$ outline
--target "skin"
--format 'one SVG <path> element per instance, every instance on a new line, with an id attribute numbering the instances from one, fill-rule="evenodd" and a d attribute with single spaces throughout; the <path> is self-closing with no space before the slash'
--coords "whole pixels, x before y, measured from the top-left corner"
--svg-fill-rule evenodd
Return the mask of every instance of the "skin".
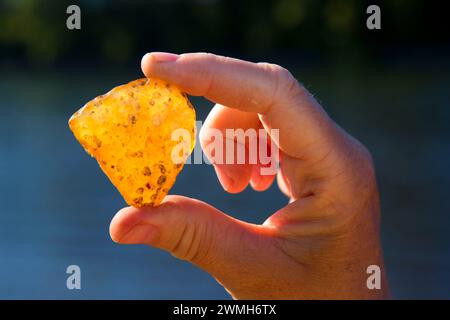
<path id="1" fill-rule="evenodd" d="M 241 192 L 249 184 L 257 191 L 265 191 L 276 178 L 280 190 L 289 197 L 289 204 L 275 212 L 261 225 L 251 224 L 238 220 L 199 200 L 175 195 L 167 196 L 160 207 L 139 209 L 131 207 L 121 209 L 111 221 L 110 232 L 113 241 L 124 244 L 144 244 L 166 250 L 176 257 L 188 261 L 209 273 L 236 299 L 377 299 L 389 297 L 379 233 L 380 207 L 373 162 L 370 154 L 364 146 L 335 123 L 312 96 L 286 69 L 274 64 L 249 62 L 205 53 L 193 53 L 178 55 L 156 52 L 147 54 L 142 59 L 142 70 L 147 77 L 157 77 L 177 85 L 184 91 L 192 95 L 205 97 L 216 103 L 199 134 L 203 148 L 209 143 L 208 128 L 252 128 L 279 129 L 280 168 L 276 175 L 262 176 L 257 169 L 261 165 L 214 165 L 217 175 L 224 189 L 231 193 Z M 378 265 L 381 269 L 381 290 L 368 290 L 366 283 L 369 276 L 366 272 L 368 265 Z"/>

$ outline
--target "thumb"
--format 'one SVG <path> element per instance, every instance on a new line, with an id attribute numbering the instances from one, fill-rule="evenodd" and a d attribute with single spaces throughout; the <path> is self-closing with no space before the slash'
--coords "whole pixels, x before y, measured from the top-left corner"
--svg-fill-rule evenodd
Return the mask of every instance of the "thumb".
<path id="1" fill-rule="evenodd" d="M 237 269 L 242 256 L 252 256 L 249 247 L 252 243 L 261 242 L 257 239 L 260 235 L 262 227 L 246 223 L 228 216 L 211 206 L 198 200 L 180 196 L 167 196 L 160 206 L 141 208 L 128 207 L 119 211 L 113 219 L 110 226 L 110 234 L 113 241 L 124 244 L 145 244 L 166 250 L 176 257 L 191 262 L 213 274 L 228 273 L 223 269 Z"/>

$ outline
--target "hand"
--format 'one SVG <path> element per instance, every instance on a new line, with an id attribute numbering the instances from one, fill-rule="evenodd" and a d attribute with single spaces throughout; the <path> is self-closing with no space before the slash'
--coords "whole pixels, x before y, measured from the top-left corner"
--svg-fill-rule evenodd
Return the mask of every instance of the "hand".
<path id="1" fill-rule="evenodd" d="M 205 97 L 216 103 L 199 134 L 203 148 L 209 141 L 205 132 L 210 128 L 252 128 L 279 129 L 278 147 L 280 151 L 281 167 L 276 176 L 279 187 L 290 199 L 289 204 L 277 211 L 260 226 L 237 220 L 201 201 L 181 196 L 168 196 L 159 207 L 138 209 L 130 207 L 121 210 L 112 221 L 109 232 L 114 241 L 126 244 L 145 244 L 166 250 L 178 258 L 186 260 L 210 273 L 236 299 L 310 299 L 385 298 L 388 292 L 379 237 L 379 201 L 374 170 L 370 154 L 362 145 L 333 122 L 319 104 L 286 69 L 273 64 L 248 62 L 204 53 L 194 53 L 178 55 L 163 53 L 152 53 L 144 56 L 141 64 L 146 77 L 157 77 L 179 86 L 182 90 L 192 95 Z M 226 191 L 234 193 L 242 191 L 249 183 L 257 191 L 268 189 L 276 175 L 261 175 L 257 165 L 216 164 L 215 169 L 219 180 Z M 366 270 L 369 265 L 379 265 L 382 271 L 382 290 L 368 290 L 366 283 L 368 276 Z"/>

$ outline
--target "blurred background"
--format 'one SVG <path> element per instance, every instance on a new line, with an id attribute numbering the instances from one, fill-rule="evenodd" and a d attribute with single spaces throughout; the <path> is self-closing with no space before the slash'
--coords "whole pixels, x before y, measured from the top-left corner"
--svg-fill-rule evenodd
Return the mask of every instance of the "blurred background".
<path id="1" fill-rule="evenodd" d="M 287 67 L 319 100 L 338 123 L 368 146 L 375 159 L 382 204 L 382 237 L 391 289 L 394 298 L 450 298 L 450 59 L 449 22 L 441 2 L 433 1 L 393 0 L 389 1 L 329 0 L 231 1 L 218 0 L 122 1 L 0 0 L 0 298 L 102 299 L 107 298 L 167 299 L 230 298 L 227 294 L 209 275 L 161 251 L 141 246 L 122 246 L 111 242 L 108 232 L 110 219 L 125 203 L 98 167 L 75 140 L 67 125 L 67 118 L 87 101 L 119 84 L 141 77 L 140 59 L 147 51 L 166 51 L 173 52 L 206 51 L 256 61 L 273 62 Z M 248 190 L 238 195 L 229 195 L 222 190 L 211 167 L 207 165 L 186 165 L 171 192 L 199 198 L 237 217 L 250 222 L 260 222 L 288 201 L 275 186 L 263 194 Z M 66 267 L 72 264 L 80 265 L 82 273 L 82 290 L 66 290 Z M 81 9 L 81 30 L 66 29 L 66 7 L 76 3 Z M 370 3 L 381 6 L 381 30 L 368 30 L 366 8 Z M 212 104 L 200 98 L 192 98 L 200 120 L 205 118 Z"/>

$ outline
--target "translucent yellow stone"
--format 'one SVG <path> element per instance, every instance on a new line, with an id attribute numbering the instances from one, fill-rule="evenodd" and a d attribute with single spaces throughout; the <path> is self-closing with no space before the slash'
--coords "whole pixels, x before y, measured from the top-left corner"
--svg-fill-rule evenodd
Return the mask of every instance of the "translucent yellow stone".
<path id="1" fill-rule="evenodd" d="M 150 206 L 158 206 L 173 185 L 187 158 L 194 148 L 195 142 L 195 111 L 185 94 L 181 92 L 178 88 L 159 79 L 139 79 L 113 89 L 109 92 L 92 100 L 73 115 L 69 121 L 69 125 L 76 138 L 90 155 L 96 158 L 101 168 L 129 205 L 137 207 Z"/>

